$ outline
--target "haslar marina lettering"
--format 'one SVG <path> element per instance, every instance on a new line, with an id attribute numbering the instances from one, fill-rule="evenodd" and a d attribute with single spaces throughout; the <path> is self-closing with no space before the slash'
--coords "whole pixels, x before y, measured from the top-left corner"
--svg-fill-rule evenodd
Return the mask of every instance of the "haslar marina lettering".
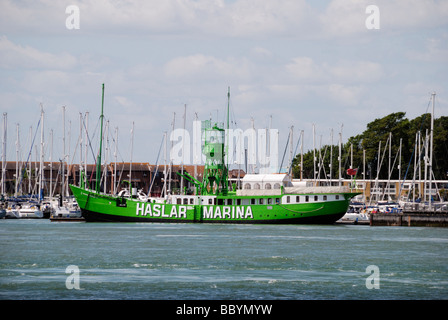
<path id="1" fill-rule="evenodd" d="M 173 205 L 169 214 L 165 212 L 165 205 L 157 204 L 152 204 L 148 203 L 145 209 L 145 205 L 143 202 L 140 207 L 140 203 L 137 203 L 136 210 L 136 215 L 147 216 L 159 217 L 170 218 L 186 218 L 187 216 L 186 214 L 187 208 L 186 206 L 182 206 L 176 207 L 178 206 Z"/>
<path id="2" fill-rule="evenodd" d="M 251 206 L 204 206 L 202 213 L 204 219 L 254 219 Z M 165 211 L 166 205 L 146 203 L 137 203 L 136 208 L 136 216 L 149 216 L 153 217 L 176 218 L 187 218 L 187 206 L 179 206 L 173 205 L 169 213 Z"/>
<path id="3" fill-rule="evenodd" d="M 253 219 L 253 215 L 251 207 L 249 206 L 246 207 L 246 211 L 244 206 L 222 206 L 224 207 L 216 206 L 211 206 L 207 207 L 203 207 L 203 218 L 224 219 L 249 219 L 247 218 Z"/>

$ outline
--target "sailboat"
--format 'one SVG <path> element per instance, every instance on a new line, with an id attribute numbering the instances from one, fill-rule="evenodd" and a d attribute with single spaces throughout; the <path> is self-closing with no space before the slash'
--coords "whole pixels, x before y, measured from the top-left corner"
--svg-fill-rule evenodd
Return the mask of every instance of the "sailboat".
<path id="1" fill-rule="evenodd" d="M 143 200 L 137 197 L 113 195 L 100 192 L 100 175 L 102 142 L 100 138 L 100 151 L 97 161 L 96 184 L 95 189 L 88 189 L 85 184 L 80 186 L 70 185 L 71 189 L 84 217 L 87 222 L 101 221 L 106 222 L 149 222 L 172 223 L 228 223 L 251 224 L 296 224 L 309 223 L 332 224 L 339 219 L 346 213 L 351 199 L 360 193 L 351 192 L 347 187 L 294 187 L 291 182 L 286 176 L 275 174 L 269 175 L 272 183 L 267 188 L 254 189 L 229 190 L 228 175 L 228 169 L 225 163 L 225 131 L 223 123 L 215 123 L 208 120 L 202 122 L 203 143 L 202 151 L 206 158 L 204 170 L 203 181 L 199 181 L 187 173 L 182 173 L 183 177 L 195 184 L 196 192 L 192 195 L 169 195 L 164 198 Z M 102 89 L 101 124 L 100 128 L 102 137 L 104 102 L 104 83 Z M 227 97 L 230 99 L 230 89 Z"/>
<path id="2" fill-rule="evenodd" d="M 0 203 L 0 219 L 6 218 L 5 217 L 7 212 L 5 207 L 6 207 L 5 203 L 3 201 L 1 202 Z"/>
<path id="3" fill-rule="evenodd" d="M 436 180 L 433 172 L 434 138 L 434 122 L 435 100 L 436 94 L 434 91 L 431 95 L 432 106 L 430 132 L 429 135 L 427 130 L 423 150 L 420 146 L 421 133 L 419 130 L 416 134 L 416 138 L 414 148 L 411 159 L 408 165 L 408 169 L 414 157 L 414 174 L 412 180 L 411 189 L 407 195 L 401 197 L 399 203 L 404 212 L 442 212 L 448 210 L 448 202 L 441 197 L 436 184 L 436 189 L 433 191 L 433 181 Z M 420 174 L 417 182 L 417 171 L 421 166 L 421 159 L 424 163 L 424 178 L 422 182 Z M 405 177 L 400 185 L 399 195 L 402 193 L 405 180 Z M 423 190 L 420 190 L 420 187 L 416 188 L 416 183 L 423 186 Z M 437 203 L 434 199 L 437 195 L 440 199 Z M 416 202 L 415 197 L 420 197 Z M 414 194 L 418 190 L 419 195 Z"/>
<path id="4" fill-rule="evenodd" d="M 63 108 L 63 146 L 64 158 L 61 162 L 61 173 L 62 178 L 61 185 L 61 193 L 56 201 L 52 199 L 51 203 L 52 211 L 50 217 L 50 221 L 76 221 L 82 218 L 80 209 L 77 203 L 73 197 L 66 197 L 65 194 L 66 187 L 65 176 L 65 156 L 66 158 L 65 149 L 65 105 Z"/>
<path id="5" fill-rule="evenodd" d="M 42 202 L 43 196 L 43 148 L 44 140 L 43 142 L 44 124 L 44 113 L 42 105 L 41 108 L 41 118 L 38 127 L 41 126 L 41 139 L 40 162 L 39 169 L 38 192 L 37 201 L 34 201 L 31 196 L 28 201 L 19 205 L 18 214 L 19 218 L 44 218 L 44 207 Z"/>
<path id="6" fill-rule="evenodd" d="M 40 208 L 40 207 L 37 203 L 27 202 L 18 210 L 19 216 L 19 218 L 43 218 L 43 212 Z"/>
<path id="7" fill-rule="evenodd" d="M 23 202 L 17 199 L 10 199 L 6 202 L 3 202 L 1 211 L 5 213 L 4 218 L 44 218 L 44 213 L 41 209 L 41 202 L 32 200 L 30 196 L 29 201 Z M 2 169 L 1 189 L 2 201 L 4 196 L 5 192 L 6 153 L 6 134 L 7 122 L 6 113 L 4 113 L 4 129 L 3 140 Z M 40 170 L 39 189 L 43 188 L 42 187 L 42 183 L 43 167 L 42 163 L 43 157 L 43 150 L 41 149 L 41 160 Z M 43 107 L 41 107 L 41 118 L 39 122 L 42 126 L 41 131 L 43 135 Z M 43 147 L 43 140 L 41 140 L 41 148 Z"/>

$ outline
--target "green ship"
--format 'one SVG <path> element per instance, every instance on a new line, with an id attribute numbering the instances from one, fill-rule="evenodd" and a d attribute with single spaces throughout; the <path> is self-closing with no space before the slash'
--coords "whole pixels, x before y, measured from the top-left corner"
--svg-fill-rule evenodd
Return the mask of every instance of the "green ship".
<path id="1" fill-rule="evenodd" d="M 200 182 L 186 172 L 183 176 L 194 184 L 196 188 L 195 195 L 170 195 L 166 197 L 140 197 L 121 194 L 115 195 L 102 193 L 100 187 L 101 141 L 99 155 L 97 160 L 96 181 L 95 189 L 88 189 L 83 182 L 80 186 L 70 185 L 71 190 L 81 210 L 83 216 L 86 221 L 109 222 L 196 223 L 268 224 L 331 224 L 340 219 L 347 211 L 351 199 L 358 194 L 350 192 L 347 187 L 295 187 L 283 174 L 272 174 L 263 176 L 269 183 L 257 183 L 253 188 L 249 183 L 243 184 L 243 189 L 235 190 L 229 187 L 228 176 L 228 169 L 225 163 L 225 132 L 223 125 L 215 124 L 208 120 L 202 122 L 202 151 L 206 158 L 203 178 Z M 101 131 L 103 126 L 104 88 L 103 84 L 103 101 L 101 115 Z"/>

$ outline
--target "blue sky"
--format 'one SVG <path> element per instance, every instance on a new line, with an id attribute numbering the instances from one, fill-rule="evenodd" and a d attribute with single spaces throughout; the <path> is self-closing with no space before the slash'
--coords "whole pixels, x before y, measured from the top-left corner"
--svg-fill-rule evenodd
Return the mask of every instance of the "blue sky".
<path id="1" fill-rule="evenodd" d="M 119 161 L 130 161 L 132 121 L 135 127 L 132 161 L 155 163 L 164 131 L 170 132 L 174 114 L 176 129 L 183 126 L 184 105 L 187 105 L 186 129 L 190 129 L 196 116 L 201 120 L 212 117 L 223 122 L 227 103 L 227 90 L 230 86 L 233 126 L 244 130 L 254 125 L 256 129 L 269 127 L 272 116 L 272 128 L 279 129 L 279 154 L 283 152 L 290 126 L 294 126 L 295 140 L 303 129 L 305 150 L 312 148 L 312 125 L 316 128 L 316 140 L 325 144 L 330 142 L 330 129 L 336 135 L 343 127 L 343 139 L 363 132 L 369 122 L 393 112 L 404 111 L 410 119 L 425 112 L 432 92 L 437 92 L 436 117 L 448 114 L 448 1 L 412 0 L 373 1 L 237 0 L 92 1 L 4 1 L 0 1 L 0 97 L 1 111 L 8 114 L 7 160 L 15 160 L 16 124 L 20 124 L 20 142 L 23 155 L 29 151 L 29 131 L 36 128 L 42 103 L 45 113 L 46 160 L 50 154 L 49 133 L 53 129 L 53 160 L 62 157 L 62 106 L 66 106 L 66 140 L 71 121 L 71 157 L 80 158 L 75 153 L 79 132 L 79 114 L 89 111 L 89 132 L 95 136 L 101 105 L 101 84 L 105 83 L 105 119 L 109 120 L 111 133 L 119 127 Z M 375 4 L 380 11 L 379 29 L 366 29 L 366 6 Z M 75 4 L 79 9 L 80 29 L 66 28 L 66 7 Z"/>

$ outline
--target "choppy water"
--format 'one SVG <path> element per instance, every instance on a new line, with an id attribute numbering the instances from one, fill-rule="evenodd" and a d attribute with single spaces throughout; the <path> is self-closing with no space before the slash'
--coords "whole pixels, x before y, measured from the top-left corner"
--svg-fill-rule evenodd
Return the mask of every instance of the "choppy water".
<path id="1" fill-rule="evenodd" d="M 317 299 L 448 299 L 448 228 L 382 227 L 339 225 L 328 226 L 296 225 L 277 226 L 271 225 L 226 225 L 51 222 L 47 220 L 0 220 L 0 299 L 174 299 L 187 300 L 210 299 L 286 299 L 290 300 Z M 68 266 L 78 266 L 79 274 L 65 272 Z M 367 266 L 377 266 L 376 273 L 366 273 Z M 74 285 L 79 282 L 79 291 Z"/>

